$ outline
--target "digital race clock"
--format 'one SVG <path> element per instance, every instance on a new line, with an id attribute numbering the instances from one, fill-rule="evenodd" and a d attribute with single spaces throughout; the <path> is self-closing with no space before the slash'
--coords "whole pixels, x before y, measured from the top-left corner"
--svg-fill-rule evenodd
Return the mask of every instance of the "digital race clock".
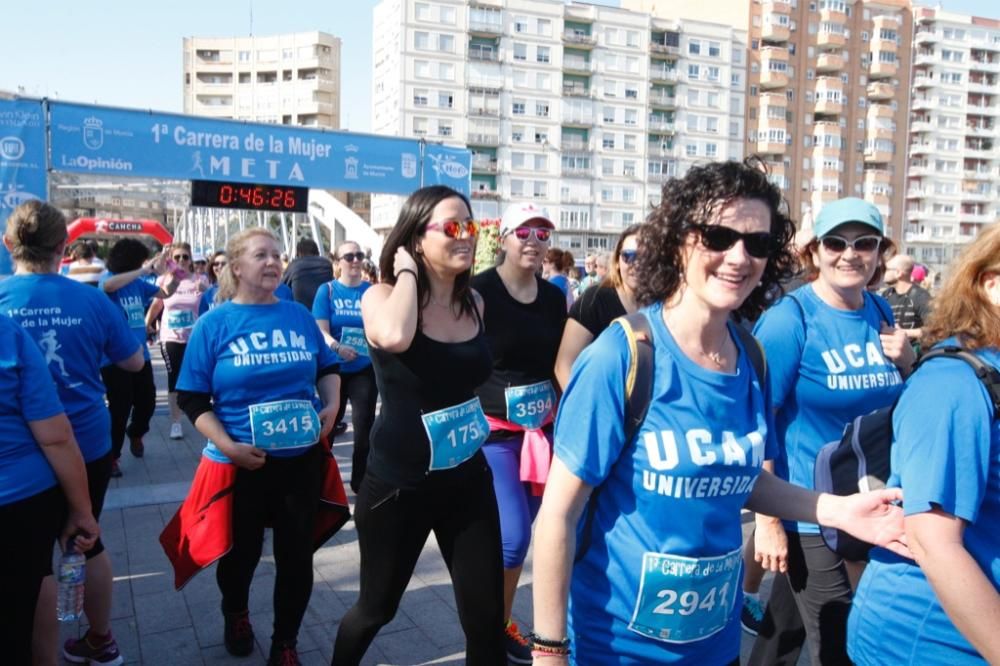
<path id="1" fill-rule="evenodd" d="M 290 212 L 307 212 L 308 188 L 282 185 L 252 184 L 222 181 L 191 180 L 191 206 Z"/>

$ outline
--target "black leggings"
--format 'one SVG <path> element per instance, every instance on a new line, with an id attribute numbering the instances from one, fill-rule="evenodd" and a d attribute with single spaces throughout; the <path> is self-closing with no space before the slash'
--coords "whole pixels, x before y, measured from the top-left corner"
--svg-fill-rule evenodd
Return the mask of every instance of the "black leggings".
<path id="1" fill-rule="evenodd" d="M 102 378 L 106 387 L 111 421 L 111 437 L 113 458 L 117 459 L 121 456 L 125 435 L 134 438 L 142 438 L 149 430 L 149 424 L 155 410 L 156 393 L 151 362 L 147 360 L 141 370 L 135 373 L 126 371 L 114 365 L 108 365 L 101 369 Z"/>
<path id="2" fill-rule="evenodd" d="M 7 535 L 0 543 L 0 587 L 3 591 L 3 598 L 0 602 L 0 643 L 3 647 L 3 663 L 18 664 L 30 664 L 32 656 L 32 637 L 34 614 L 42 579 L 52 573 L 53 544 L 62 526 L 61 518 L 66 512 L 65 498 L 59 485 L 32 496 L 0 507 L 0 522 Z"/>
<path id="3" fill-rule="evenodd" d="M 168 392 L 172 393 L 176 391 L 176 387 L 183 361 L 186 343 L 172 342 L 161 342 L 161 351 L 167 372 L 168 384 Z"/>
<path id="4" fill-rule="evenodd" d="M 814 666 L 851 665 L 847 652 L 847 620 L 853 596 L 842 559 L 827 547 L 819 535 L 788 532 L 788 574 L 775 576 L 766 612 L 747 666 L 796 665 L 803 643 L 808 636 L 811 662 Z"/>
<path id="5" fill-rule="evenodd" d="M 341 400 L 336 422 L 339 423 L 343 417 L 349 399 L 352 410 L 352 425 L 354 437 L 350 486 L 355 493 L 359 492 L 366 468 L 369 451 L 370 432 L 375 418 L 375 412 L 378 393 L 373 367 L 370 365 L 359 372 L 341 374 Z"/>
<path id="6" fill-rule="evenodd" d="M 313 580 L 313 529 L 321 492 L 324 449 L 317 445 L 301 456 L 286 458 L 268 456 L 263 467 L 254 471 L 238 469 L 235 482 L 232 515 L 233 548 L 219 561 L 216 577 L 223 598 L 222 607 L 225 612 L 234 613 L 248 610 L 250 586 L 262 551 L 265 527 L 269 522 L 273 530 L 273 547 L 276 571 L 274 590 L 274 621 L 272 641 L 295 640 L 311 595 Z"/>
<path id="7" fill-rule="evenodd" d="M 505 666 L 501 544 L 498 513 L 489 469 L 481 452 L 455 469 L 432 473 L 414 490 L 402 490 L 379 479 L 370 472 L 365 475 L 357 501 L 355 516 L 361 556 L 360 598 L 341 620 L 334 648 L 333 666 L 357 666 L 380 628 L 392 620 L 429 533 L 433 531 L 452 579 L 459 617 L 466 639 L 466 663 L 470 666 Z"/>

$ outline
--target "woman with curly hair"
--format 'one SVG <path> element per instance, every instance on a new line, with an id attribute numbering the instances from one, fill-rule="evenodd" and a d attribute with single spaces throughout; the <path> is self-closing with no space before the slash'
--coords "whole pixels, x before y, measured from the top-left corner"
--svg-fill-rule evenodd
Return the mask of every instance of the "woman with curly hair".
<path id="1" fill-rule="evenodd" d="M 666 183 L 661 203 L 641 229 L 637 255 L 638 297 L 653 349 L 650 398 L 644 420 L 626 436 L 626 376 L 630 370 L 630 344 L 623 325 L 611 326 L 579 356 L 557 415 L 554 458 L 535 533 L 534 652 L 549 664 L 566 663 L 572 650 L 575 663 L 690 664 L 735 664 L 739 659 L 741 508 L 842 526 L 901 551 L 901 510 L 890 503 L 901 494 L 889 490 L 847 498 L 821 495 L 788 484 L 761 470 L 762 460 L 774 456 L 776 445 L 767 382 L 758 373 L 730 315 L 753 318 L 781 292 L 777 285 L 790 274 L 795 262 L 787 247 L 795 228 L 781 210 L 781 195 L 755 163 L 724 162 L 692 168 L 685 177 Z M 588 545 L 577 552 L 577 526 L 586 506 L 588 514 L 580 541 Z"/>
<path id="2" fill-rule="evenodd" d="M 950 358 L 935 358 L 921 365 L 907 382 L 893 413 L 894 443 L 891 452 L 892 485 L 899 485 L 906 494 L 904 527 L 915 560 L 903 559 L 875 548 L 855 596 L 848 624 L 848 653 L 855 664 L 1000 664 L 1000 570 L 997 559 L 1000 545 L 1000 428 L 990 395 L 969 364 Z M 950 269 L 950 277 L 935 298 L 935 306 L 922 332 L 926 351 L 937 346 L 961 346 L 993 368 L 1000 368 L 1000 223 L 982 231 Z"/>

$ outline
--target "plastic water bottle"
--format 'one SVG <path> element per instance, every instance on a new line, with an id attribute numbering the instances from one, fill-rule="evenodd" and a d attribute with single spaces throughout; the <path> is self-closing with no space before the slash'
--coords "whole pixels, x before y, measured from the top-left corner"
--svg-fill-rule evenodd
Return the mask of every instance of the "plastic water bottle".
<path id="1" fill-rule="evenodd" d="M 57 615 L 59 621 L 69 622 L 79 620 L 82 615 L 85 590 L 86 568 L 86 559 L 84 555 L 76 550 L 71 540 L 60 560 L 58 576 Z"/>

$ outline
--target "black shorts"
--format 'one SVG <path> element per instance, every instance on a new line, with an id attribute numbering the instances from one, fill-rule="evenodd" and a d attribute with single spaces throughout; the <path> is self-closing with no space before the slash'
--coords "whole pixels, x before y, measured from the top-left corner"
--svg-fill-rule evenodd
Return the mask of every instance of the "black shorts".
<path id="1" fill-rule="evenodd" d="M 112 466 L 113 454 L 109 451 L 106 455 L 85 464 L 88 480 L 88 488 L 93 516 L 98 522 L 102 512 L 107 490 L 110 482 Z M 85 555 L 88 561 L 105 551 L 103 543 L 99 537 L 92 548 Z M 68 506 L 63 496 L 63 504 L 57 535 L 68 515 Z M 51 550 L 52 539 L 49 544 Z"/>
<path id="2" fill-rule="evenodd" d="M 52 573 L 52 560 L 53 544 L 57 539 L 62 528 L 67 510 L 65 498 L 60 486 L 56 485 L 35 495 L 0 507 L 0 524 L 11 538 L 5 538 L 0 546 L 0 579 L 7 583 L 6 577 L 11 576 L 15 579 L 22 577 L 27 581 L 39 580 Z"/>
<path id="3" fill-rule="evenodd" d="M 183 361 L 186 344 L 177 342 L 161 342 L 161 350 L 167 372 L 168 384 L 168 392 L 175 392 L 177 382 Z"/>

